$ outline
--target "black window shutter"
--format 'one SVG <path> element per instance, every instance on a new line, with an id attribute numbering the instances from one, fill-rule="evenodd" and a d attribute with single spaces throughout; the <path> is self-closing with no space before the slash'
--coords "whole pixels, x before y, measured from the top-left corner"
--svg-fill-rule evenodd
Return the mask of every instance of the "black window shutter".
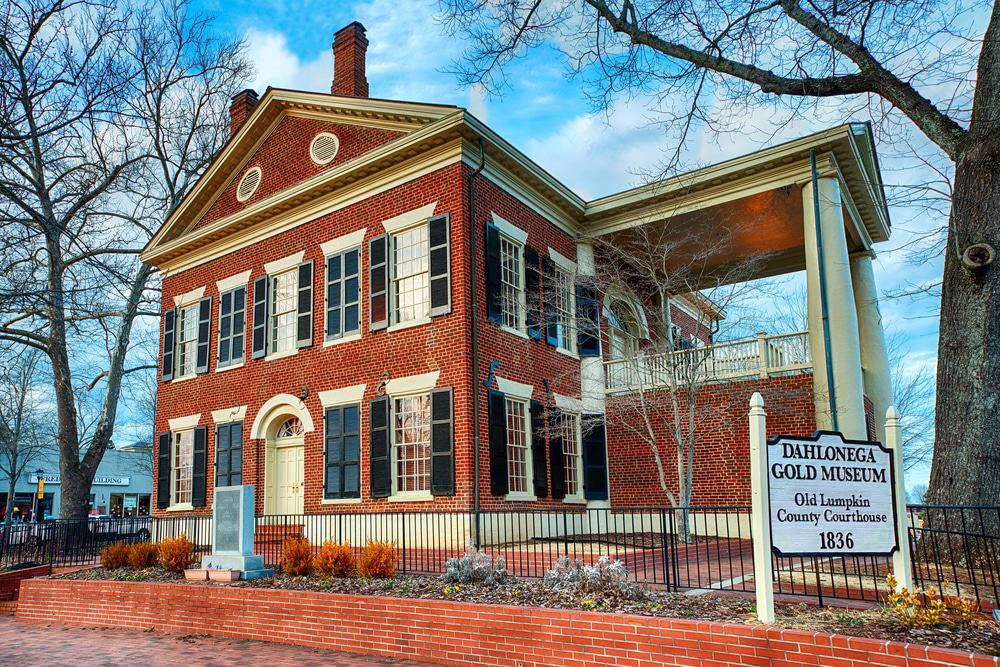
<path id="1" fill-rule="evenodd" d="M 229 486 L 229 481 L 231 473 L 230 461 L 231 435 L 230 424 L 221 424 L 216 426 L 215 441 L 215 487 L 220 487 Z"/>
<path id="2" fill-rule="evenodd" d="M 342 498 L 360 498 L 360 404 L 343 406 L 341 423 L 342 433 L 342 449 L 343 453 L 342 466 Z"/>
<path id="3" fill-rule="evenodd" d="M 558 346 L 558 327 L 557 314 L 551 295 L 560 287 L 554 283 L 556 281 L 554 264 L 550 257 L 544 256 L 542 259 L 542 266 L 545 277 L 546 283 L 553 283 L 545 285 L 545 290 L 549 295 L 543 295 L 544 311 L 545 339 L 548 345 Z"/>
<path id="4" fill-rule="evenodd" d="M 533 484 L 535 496 L 539 498 L 546 497 L 548 493 L 547 454 L 547 440 L 545 426 L 545 417 L 544 406 L 540 401 L 532 400 L 530 406 L 531 440 L 531 452 L 533 468 Z"/>
<path id="5" fill-rule="evenodd" d="M 438 496 L 454 495 L 455 491 L 454 476 L 453 415 L 452 388 L 441 388 L 431 391 L 431 491 L 433 495 Z"/>
<path id="6" fill-rule="evenodd" d="M 388 236 L 384 234 L 369 241 L 369 309 L 370 331 L 385 329 L 388 325 L 388 289 L 389 285 L 388 272 Z"/>
<path id="7" fill-rule="evenodd" d="M 175 330 L 176 310 L 172 308 L 164 312 L 163 317 L 163 334 L 161 379 L 164 381 L 172 380 L 174 375 L 175 341 Z"/>
<path id="8" fill-rule="evenodd" d="M 595 285 L 580 282 L 576 287 L 576 297 L 578 328 L 578 354 L 582 357 L 593 357 L 600 356 L 599 306 L 598 289 Z"/>
<path id="9" fill-rule="evenodd" d="M 324 498 L 329 499 L 343 498 L 343 412 L 341 407 L 326 409 L 324 415 L 325 436 L 324 447 L 325 466 L 324 483 Z"/>
<path id="10" fill-rule="evenodd" d="M 194 435 L 192 481 L 192 507 L 202 507 L 206 505 L 207 485 L 207 427 L 199 426 L 194 429 Z"/>
<path id="11" fill-rule="evenodd" d="M 389 397 L 381 397 L 370 401 L 370 484 L 372 497 L 377 498 L 388 497 L 391 493 L 391 471 L 389 434 L 390 414 L 390 408 Z"/>
<path id="12" fill-rule="evenodd" d="M 450 218 L 448 213 L 431 218 L 428 222 L 429 254 L 429 284 L 431 316 L 443 315 L 451 312 L 450 250 Z"/>
<path id="13" fill-rule="evenodd" d="M 507 422 L 505 397 L 503 393 L 491 390 L 488 397 L 488 424 L 491 494 L 499 496 L 507 495 L 509 489 L 509 485 L 507 465 Z"/>
<path id="14" fill-rule="evenodd" d="M 231 359 L 233 331 L 233 300 L 235 293 L 234 291 L 225 292 L 220 295 L 220 306 L 218 332 L 217 366 L 221 367 L 229 365 Z"/>
<path id="15" fill-rule="evenodd" d="M 252 351 L 251 358 L 255 359 L 264 357 L 267 352 L 267 329 L 269 289 L 269 276 L 263 275 L 254 280 L 253 287 L 252 339 Z"/>
<path id="16" fill-rule="evenodd" d="M 498 323 L 502 322 L 501 283 L 501 265 L 500 234 L 495 225 L 487 221 L 485 225 L 486 271 L 486 291 L 487 313 L 489 319 Z"/>
<path id="17" fill-rule="evenodd" d="M 172 434 L 169 432 L 163 432 L 158 435 L 157 462 L 157 475 L 156 479 L 157 491 L 156 497 L 157 508 L 162 509 L 168 507 L 170 503 L 170 483 L 171 471 L 170 467 L 171 457 Z"/>
<path id="18" fill-rule="evenodd" d="M 525 245 L 523 253 L 525 272 L 526 314 L 526 326 L 528 336 L 540 341 L 542 337 L 541 318 L 541 301 L 540 289 L 539 256 L 537 250 Z"/>
<path id="19" fill-rule="evenodd" d="M 582 416 L 583 430 L 582 445 L 584 480 L 584 497 L 589 500 L 607 500 L 609 496 L 608 485 L 605 421 L 604 415 L 598 414 L 588 414 Z"/>
<path id="20" fill-rule="evenodd" d="M 313 260 L 298 265 L 297 319 L 297 325 L 296 348 L 302 348 L 312 346 L 313 335 Z"/>
<path id="21" fill-rule="evenodd" d="M 556 410 L 549 410 L 549 463 L 552 495 L 553 499 L 562 500 L 566 495 L 565 472 L 565 464 L 563 452 L 562 432 L 560 421 L 560 413 Z"/>
<path id="22" fill-rule="evenodd" d="M 204 297 L 199 302 L 199 322 L 197 338 L 196 369 L 196 373 L 202 374 L 208 372 L 209 364 L 212 302 L 212 297 Z"/>
<path id="23" fill-rule="evenodd" d="M 235 486 L 242 485 L 242 458 L 243 436 L 243 421 L 230 423 L 230 477 L 228 481 L 228 485 Z"/>

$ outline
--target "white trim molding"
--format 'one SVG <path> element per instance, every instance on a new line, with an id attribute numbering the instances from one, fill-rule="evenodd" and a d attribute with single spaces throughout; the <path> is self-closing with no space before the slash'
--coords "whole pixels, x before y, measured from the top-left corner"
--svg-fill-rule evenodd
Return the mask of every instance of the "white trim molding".
<path id="1" fill-rule="evenodd" d="M 432 216 L 437 205 L 437 201 L 433 202 L 382 221 L 382 225 L 387 233 L 393 234 L 424 221 L 428 219 Z"/>
<path id="2" fill-rule="evenodd" d="M 356 403 L 360 403 L 363 399 L 367 385 L 363 383 L 351 386 L 318 392 L 319 398 L 321 405 L 325 408 L 333 406 Z"/>
<path id="3" fill-rule="evenodd" d="M 251 271 L 249 269 L 243 272 L 223 279 L 216 282 L 217 290 L 220 295 L 225 292 L 235 288 L 247 286 L 251 275 Z"/>
<path id="4" fill-rule="evenodd" d="M 212 411 L 211 413 L 214 424 L 222 424 L 243 421 L 245 417 L 247 409 L 246 405 L 231 407 Z"/>
<path id="5" fill-rule="evenodd" d="M 309 411 L 300 399 L 289 394 L 284 393 L 275 395 L 266 401 L 257 412 L 250 433 L 250 439 L 260 439 L 266 437 L 266 428 L 276 415 L 290 414 L 299 418 L 302 423 L 304 432 L 313 432 L 315 428 Z"/>
<path id="6" fill-rule="evenodd" d="M 557 408 L 562 411 L 575 413 L 579 414 L 583 414 L 583 403 L 581 399 L 553 393 L 553 398 Z"/>
<path id="7" fill-rule="evenodd" d="M 428 373 L 400 377 L 391 379 L 386 383 L 385 390 L 386 394 L 391 396 L 429 392 L 431 390 L 436 387 L 440 371 L 433 371 Z"/>
<path id="8" fill-rule="evenodd" d="M 527 242 L 528 233 L 501 217 L 496 213 L 491 211 L 492 221 L 499 231 L 514 240 L 523 245 Z"/>
<path id="9" fill-rule="evenodd" d="M 201 417 L 200 413 L 174 418 L 168 420 L 169 428 L 171 432 L 191 429 L 198 426 Z"/>
<path id="10" fill-rule="evenodd" d="M 175 307 L 180 308 L 190 305 L 198 301 L 203 297 L 206 290 L 205 286 L 201 286 L 187 292 L 174 296 L 174 303 Z"/>
<path id="11" fill-rule="evenodd" d="M 549 256 L 556 265 L 560 268 L 571 273 L 575 274 L 577 270 L 577 263 L 563 255 L 551 247 L 548 247 Z"/>
<path id="12" fill-rule="evenodd" d="M 320 244 L 324 256 L 329 256 L 348 249 L 361 245 L 365 237 L 367 228 L 362 228 L 351 233 L 339 236 Z"/>
<path id="13" fill-rule="evenodd" d="M 283 272 L 296 266 L 302 262 L 306 251 L 302 250 L 294 254 L 280 259 L 265 263 L 264 268 L 265 272 L 269 275 Z"/>
<path id="14" fill-rule="evenodd" d="M 516 399 L 531 400 L 533 393 L 533 385 L 526 384 L 503 378 L 499 376 L 495 376 L 497 386 L 499 391 L 506 395 Z"/>

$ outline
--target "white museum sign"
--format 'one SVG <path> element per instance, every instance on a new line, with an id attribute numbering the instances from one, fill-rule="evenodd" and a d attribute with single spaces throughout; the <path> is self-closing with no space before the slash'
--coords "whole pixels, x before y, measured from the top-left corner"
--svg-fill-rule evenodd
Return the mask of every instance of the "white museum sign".
<path id="1" fill-rule="evenodd" d="M 822 431 L 811 437 L 776 437 L 767 442 L 767 481 L 772 549 L 777 556 L 890 555 L 898 548 L 893 453 L 878 442 L 845 440 L 841 434 Z"/>

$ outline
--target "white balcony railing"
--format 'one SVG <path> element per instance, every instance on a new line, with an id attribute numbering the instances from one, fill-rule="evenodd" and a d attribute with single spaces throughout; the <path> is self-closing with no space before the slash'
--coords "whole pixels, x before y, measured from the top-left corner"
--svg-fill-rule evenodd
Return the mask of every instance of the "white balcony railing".
<path id="1" fill-rule="evenodd" d="M 798 373 L 811 369 L 812 364 L 807 331 L 775 335 L 760 335 L 752 339 L 719 343 L 714 345 L 657 354 L 641 354 L 630 358 L 605 361 L 607 391 L 612 392 L 625 392 L 670 386 L 672 381 L 679 387 L 737 379 L 766 378 L 773 375 Z"/>

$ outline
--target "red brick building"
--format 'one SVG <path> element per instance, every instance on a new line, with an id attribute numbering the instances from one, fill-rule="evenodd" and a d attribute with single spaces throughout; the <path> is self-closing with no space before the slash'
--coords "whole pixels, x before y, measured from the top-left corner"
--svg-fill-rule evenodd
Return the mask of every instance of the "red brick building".
<path id="1" fill-rule="evenodd" d="M 285 514 L 432 509 L 511 508 L 666 504 L 648 443 L 608 415 L 635 393 L 635 378 L 653 395 L 667 387 L 656 369 L 686 353 L 711 362 L 698 402 L 703 408 L 694 503 L 748 502 L 746 404 L 752 391 L 763 391 L 773 431 L 804 433 L 834 424 L 850 436 L 864 436 L 866 395 L 877 419 L 891 399 L 870 263 L 872 243 L 888 238 L 888 219 L 871 135 L 864 126 L 846 125 L 673 179 L 586 202 L 462 108 L 370 98 L 365 73 L 366 33 L 357 22 L 336 33 L 332 94 L 273 89 L 242 92 L 232 100 L 232 138 L 176 212 L 150 242 L 142 258 L 160 269 L 163 287 L 155 513 L 210 514 L 214 486 L 255 484 L 258 513 Z M 666 310 L 671 327 L 651 326 L 650 304 L 604 292 L 596 280 L 595 240 L 655 223 L 682 240 L 696 214 L 701 224 L 729 226 L 734 218 L 751 219 L 710 262 L 715 269 L 754 256 L 757 276 L 806 269 L 810 287 L 810 331 L 713 345 L 712 321 L 721 315 L 696 295 L 672 297 Z M 649 355 L 647 342 L 667 337 L 676 353 Z M 667 486 L 676 488 L 672 449 L 665 451 Z"/>

